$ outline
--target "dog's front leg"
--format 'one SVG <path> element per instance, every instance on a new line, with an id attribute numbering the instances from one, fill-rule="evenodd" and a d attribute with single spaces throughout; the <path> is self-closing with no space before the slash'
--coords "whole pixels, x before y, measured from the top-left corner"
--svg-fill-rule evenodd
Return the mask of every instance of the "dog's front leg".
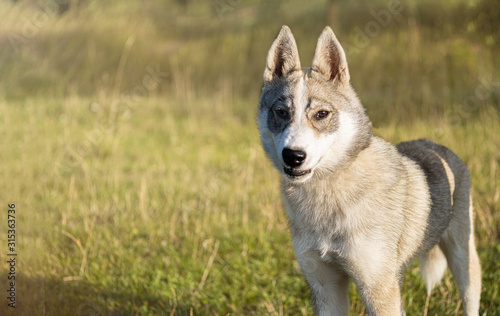
<path id="1" fill-rule="evenodd" d="M 317 250 L 308 250 L 297 255 L 299 263 L 308 283 L 310 287 L 313 307 L 315 315 L 348 315 L 349 303 L 349 277 L 338 265 L 322 261 Z"/>
<path id="2" fill-rule="evenodd" d="M 400 287 L 398 278 L 395 276 L 386 276 L 378 278 L 375 283 L 363 284 L 362 282 L 356 281 L 355 282 L 368 310 L 369 315 L 392 315 L 396 316 L 405 314 L 403 307 L 401 303 Z"/>

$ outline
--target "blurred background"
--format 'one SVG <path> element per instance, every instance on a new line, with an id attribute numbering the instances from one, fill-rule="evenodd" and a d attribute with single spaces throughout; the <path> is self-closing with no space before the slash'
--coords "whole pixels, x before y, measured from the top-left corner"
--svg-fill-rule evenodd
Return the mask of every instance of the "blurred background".
<path id="1" fill-rule="evenodd" d="M 198 1 L 193 0 L 163 1 L 130 1 L 48 0 L 42 1 L 21 0 L 2 3 L 2 30 L 0 63 L 2 78 L 0 93 L 9 101 L 40 95 L 53 96 L 80 95 L 94 97 L 102 93 L 148 95 L 212 95 L 225 90 L 240 98 L 256 99 L 267 50 L 282 24 L 290 25 L 297 40 L 303 65 L 309 66 L 317 38 L 325 25 L 332 27 L 345 47 L 352 71 L 353 84 L 365 101 L 374 119 L 397 115 L 403 118 L 409 115 L 442 115 L 471 94 L 478 84 L 493 85 L 493 74 L 498 72 L 497 53 L 499 38 L 498 25 L 500 18 L 499 1 L 429 1 L 369 1 L 355 2 L 336 0 L 315 2 L 230 0 Z M 148 73 L 150 67 L 161 75 L 145 92 L 136 88 Z M 409 107 L 401 111 L 404 99 L 420 103 L 418 107 Z M 498 95 L 492 93 L 493 104 L 498 104 Z"/>
<path id="2" fill-rule="evenodd" d="M 375 133 L 392 142 L 425 137 L 433 139 L 455 150 L 471 170 L 476 213 L 476 236 L 483 267 L 482 315 L 499 315 L 500 187 L 499 181 L 500 147 L 500 0 L 379 0 L 369 1 L 325 0 L 319 1 L 279 0 L 134 0 L 0 0 L 0 199 L 5 204 L 16 203 L 18 227 L 17 310 L 7 309 L 7 302 L 0 304 L 0 313 L 31 315 L 230 314 L 312 314 L 308 289 L 296 262 L 279 194 L 279 178 L 266 159 L 260 146 L 255 119 L 267 51 L 283 23 L 290 26 L 296 39 L 303 67 L 310 65 L 318 36 L 326 24 L 331 26 L 346 51 L 352 82 L 372 121 Z M 458 293 L 450 273 L 433 293 L 428 309 L 429 314 L 447 315 L 462 314 Z M 403 289 L 407 314 L 424 314 L 425 288 L 418 276 L 418 265 L 410 267 Z M 365 314 L 363 304 L 352 284 L 352 315 Z M 0 261 L 7 261 L 6 233 L 1 236 Z M 6 289 L 8 280 L 1 278 L 0 290 Z M 1 265 L 2 276 L 9 267 Z"/>

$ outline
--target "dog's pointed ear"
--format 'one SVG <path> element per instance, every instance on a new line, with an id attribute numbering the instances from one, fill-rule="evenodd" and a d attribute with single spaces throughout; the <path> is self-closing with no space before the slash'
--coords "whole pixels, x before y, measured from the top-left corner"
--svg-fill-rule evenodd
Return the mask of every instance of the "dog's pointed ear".
<path id="1" fill-rule="evenodd" d="M 278 79 L 283 77 L 292 71 L 301 69 L 300 61 L 296 42 L 290 29 L 288 26 L 284 25 L 274 41 L 268 53 L 264 75 L 264 81 L 269 82 L 275 79 Z"/>
<path id="2" fill-rule="evenodd" d="M 326 80 L 338 82 L 340 84 L 344 86 L 348 84 L 350 79 L 345 53 L 340 43 L 331 29 L 328 25 L 323 31 L 318 40 L 312 64 L 312 70 L 321 74 Z"/>

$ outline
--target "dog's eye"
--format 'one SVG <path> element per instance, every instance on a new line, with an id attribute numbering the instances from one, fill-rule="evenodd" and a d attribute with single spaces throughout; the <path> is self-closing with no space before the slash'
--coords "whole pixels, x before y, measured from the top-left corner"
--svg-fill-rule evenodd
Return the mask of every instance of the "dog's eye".
<path id="1" fill-rule="evenodd" d="M 329 114 L 329 112 L 324 110 L 323 110 L 316 112 L 315 118 L 318 120 L 326 118 Z"/>
<path id="2" fill-rule="evenodd" d="M 284 119 L 288 117 L 288 111 L 283 108 L 276 108 L 274 111 L 278 117 L 282 118 Z"/>

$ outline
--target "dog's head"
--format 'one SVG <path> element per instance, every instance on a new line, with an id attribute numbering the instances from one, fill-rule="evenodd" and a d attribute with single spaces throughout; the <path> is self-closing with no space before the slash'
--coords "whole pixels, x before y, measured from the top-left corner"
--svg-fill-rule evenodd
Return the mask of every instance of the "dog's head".
<path id="1" fill-rule="evenodd" d="M 258 110 L 258 126 L 264 150 L 275 166 L 290 181 L 306 181 L 314 177 L 324 177 L 337 170 L 370 144 L 371 137 L 371 125 L 364 109 L 349 82 L 350 77 L 344 50 L 330 28 L 326 26 L 318 40 L 311 68 L 301 68 L 296 42 L 288 26 L 283 26 L 269 50 L 264 75 L 264 84 Z"/>

